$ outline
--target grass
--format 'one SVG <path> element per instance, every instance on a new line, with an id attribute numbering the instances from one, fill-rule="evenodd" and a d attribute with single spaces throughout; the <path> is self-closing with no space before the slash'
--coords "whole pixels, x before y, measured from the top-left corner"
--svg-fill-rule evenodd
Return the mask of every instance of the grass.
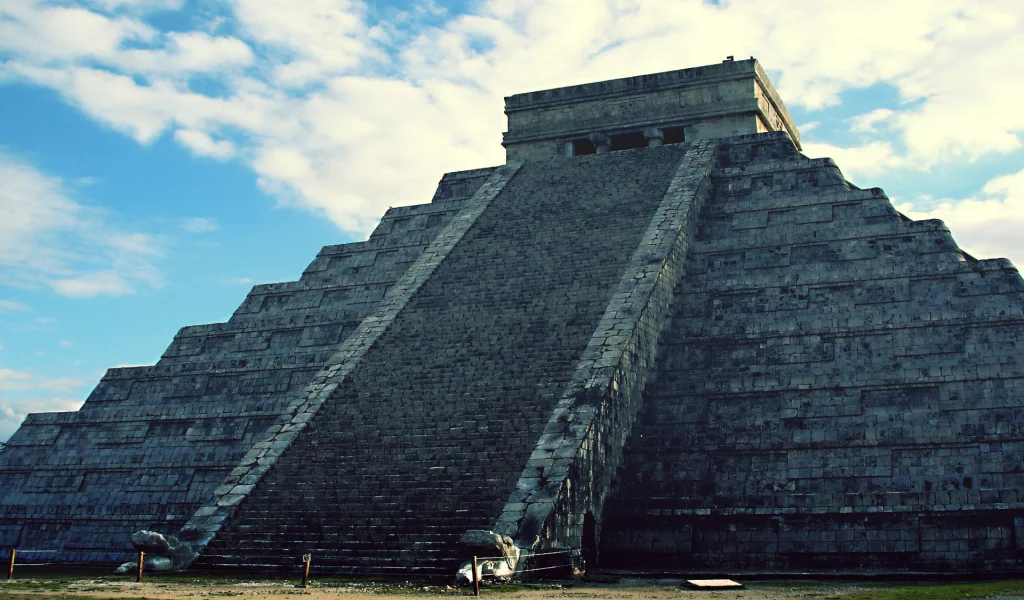
<path id="1" fill-rule="evenodd" d="M 865 589 L 854 593 L 837 596 L 837 600 L 959 600 L 967 598 L 1008 597 L 1017 597 L 1024 598 L 1024 580 L 1002 580 L 965 583 L 943 584 L 872 584 L 873 589 Z"/>
<path id="2" fill-rule="evenodd" d="M 101 591 L 103 588 L 81 588 L 74 590 L 68 590 L 69 585 L 80 582 L 69 579 L 16 579 L 10 582 L 0 582 L 0 600 L 53 600 L 64 599 L 75 596 L 75 591 Z M 90 600 L 146 600 L 140 596 L 132 597 L 94 597 Z"/>
<path id="3" fill-rule="evenodd" d="M 0 589 L 0 600 L 66 600 L 67 598 L 74 597 L 74 593 L 68 594 L 67 592 L 41 593 L 36 592 L 30 593 L 13 593 Z M 147 598 L 140 596 L 122 596 L 112 597 L 90 596 L 88 600 L 147 600 Z"/>

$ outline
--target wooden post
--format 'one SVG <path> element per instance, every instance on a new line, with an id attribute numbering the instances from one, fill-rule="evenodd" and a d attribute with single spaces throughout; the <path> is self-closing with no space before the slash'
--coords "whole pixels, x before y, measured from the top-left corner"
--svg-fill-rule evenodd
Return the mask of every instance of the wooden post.
<path id="1" fill-rule="evenodd" d="M 301 586 L 302 588 L 306 588 L 308 584 L 308 578 L 310 569 L 311 559 L 311 554 L 307 553 L 308 554 L 303 555 L 304 569 L 303 578 Z"/>
<path id="2" fill-rule="evenodd" d="M 15 565 L 16 549 L 12 547 L 10 550 L 10 559 L 8 575 L 8 581 L 13 580 L 14 567 Z"/>
<path id="3" fill-rule="evenodd" d="M 137 579 L 137 583 L 142 582 L 143 578 L 143 569 L 145 552 L 140 550 L 139 553 L 138 558 Z"/>
<path id="4" fill-rule="evenodd" d="M 472 562 L 473 581 L 474 591 L 474 596 L 480 596 L 479 583 L 479 578 L 478 569 L 477 558 L 478 557 L 474 556 Z"/>

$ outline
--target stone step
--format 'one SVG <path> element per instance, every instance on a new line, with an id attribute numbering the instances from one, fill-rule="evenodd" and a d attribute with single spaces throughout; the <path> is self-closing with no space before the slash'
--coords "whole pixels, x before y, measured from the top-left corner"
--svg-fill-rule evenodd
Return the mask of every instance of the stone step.
<path id="1" fill-rule="evenodd" d="M 737 230 L 730 219 L 721 220 L 711 219 L 703 225 L 701 239 L 693 248 L 695 254 L 735 251 L 755 251 L 800 252 L 793 259 L 793 265 L 825 261 L 859 260 L 881 256 L 891 260 L 893 256 L 905 252 L 918 254 L 951 253 L 959 263 L 966 261 L 942 221 L 904 221 L 895 215 L 879 219 L 834 220 L 830 211 L 787 223 L 761 224 Z"/>
<path id="2" fill-rule="evenodd" d="M 945 552 L 951 562 L 976 564 L 983 552 L 940 539 L 987 539 L 995 546 L 1008 544 L 1008 518 L 995 512 L 1015 506 L 1024 475 L 1008 473 L 1024 429 L 1005 420 L 1024 406 L 1018 339 L 1024 334 L 1024 281 L 1002 261 L 988 264 L 961 253 L 941 221 L 910 221 L 896 213 L 880 190 L 851 190 L 828 160 L 752 161 L 716 171 L 715 185 L 669 328 L 660 347 L 658 379 L 646 389 L 644 409 L 625 449 L 626 463 L 604 510 L 602 566 L 650 564 L 771 569 L 814 566 L 816 556 L 828 554 L 828 565 L 856 564 L 862 567 L 908 568 L 926 552 Z M 941 536 L 926 523 L 948 519 Z M 965 516 L 980 507 L 988 516 Z"/>
<path id="3" fill-rule="evenodd" d="M 211 495 L 246 452 L 260 440 L 271 425 L 304 395 L 311 378 L 335 355 L 341 342 L 368 316 L 464 202 L 459 194 L 419 208 L 405 207 L 389 211 L 369 241 L 324 247 L 298 281 L 257 285 L 228 322 L 182 328 L 156 366 L 110 369 L 83 407 L 66 420 L 25 425 L 4 454 L 0 476 L 0 498 L 6 509 L 0 516 L 0 539 L 10 531 L 17 541 L 25 515 L 37 515 L 45 510 L 45 527 L 23 533 L 36 544 L 48 540 L 90 550 L 104 546 L 121 550 L 133 531 L 155 527 L 168 532 L 176 531 Z M 467 180 L 448 191 L 469 190 L 473 181 Z M 75 515 L 74 521 L 62 521 L 62 515 Z M 62 510 L 43 509 L 43 503 Z"/>
<path id="4" fill-rule="evenodd" d="M 407 558 L 436 538 L 440 552 L 457 565 L 458 537 L 467 529 L 491 527 L 521 471 L 618 280 L 686 150 L 667 147 L 647 154 L 629 153 L 579 157 L 559 164 L 526 163 L 357 366 L 350 379 L 321 408 L 311 427 L 298 437 L 248 497 L 208 549 L 210 556 L 236 554 L 233 548 L 295 544 L 337 549 L 350 554 L 387 556 L 413 565 L 424 558 Z M 439 528 L 435 536 L 420 534 L 425 525 Z M 429 467 L 444 463 L 445 471 L 431 474 Z"/>
<path id="5" fill-rule="evenodd" d="M 751 163 L 770 161 L 797 160 L 804 158 L 797 150 L 788 136 L 782 132 L 773 132 L 765 134 L 735 136 L 721 140 L 718 150 L 718 162 L 723 167 L 745 165 Z"/>

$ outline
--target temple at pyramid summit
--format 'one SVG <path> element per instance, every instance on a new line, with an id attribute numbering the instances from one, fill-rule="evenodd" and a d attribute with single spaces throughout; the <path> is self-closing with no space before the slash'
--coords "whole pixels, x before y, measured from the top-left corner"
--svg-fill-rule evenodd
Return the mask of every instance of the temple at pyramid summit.
<path id="1" fill-rule="evenodd" d="M 1007 259 L 978 260 L 960 250 L 943 222 L 910 220 L 896 211 L 882 190 L 854 187 L 831 159 L 802 155 L 799 132 L 759 63 L 753 59 L 507 96 L 506 164 L 444 174 L 430 202 L 390 209 L 366 241 L 323 247 L 298 280 L 255 286 L 227 322 L 183 327 L 154 366 L 110 369 L 79 411 L 31 414 L 0 454 L 0 546 L 51 550 L 46 562 L 115 565 L 132 559 L 138 531 L 158 532 L 171 547 L 158 568 L 288 570 L 308 554 L 319 573 L 454 575 L 468 557 L 497 555 L 487 568 L 523 578 L 565 568 L 673 572 L 927 572 L 1020 570 L 1024 561 L 1024 281 Z"/>

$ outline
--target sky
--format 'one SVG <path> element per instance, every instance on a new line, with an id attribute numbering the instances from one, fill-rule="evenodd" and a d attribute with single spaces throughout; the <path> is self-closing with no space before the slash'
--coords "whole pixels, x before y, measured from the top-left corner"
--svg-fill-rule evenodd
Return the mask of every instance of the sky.
<path id="1" fill-rule="evenodd" d="M 27 413 L 78 409 L 108 367 L 155 363 L 180 326 L 226 321 L 253 284 L 296 279 L 322 246 L 365 239 L 387 207 L 428 202 L 443 172 L 502 164 L 503 97 L 514 93 L 716 63 L 729 55 L 760 59 L 801 131 L 805 155 L 835 158 L 846 177 L 861 187 L 882 187 L 900 210 L 914 219 L 943 218 L 961 247 L 978 258 L 1005 257 L 1024 265 L 1024 25 L 1024 3 L 1019 0 L 719 0 L 464 0 L 458 1 L 262 0 L 84 0 L 80 2 L 0 1 L 0 442 L 7 439 Z"/>

